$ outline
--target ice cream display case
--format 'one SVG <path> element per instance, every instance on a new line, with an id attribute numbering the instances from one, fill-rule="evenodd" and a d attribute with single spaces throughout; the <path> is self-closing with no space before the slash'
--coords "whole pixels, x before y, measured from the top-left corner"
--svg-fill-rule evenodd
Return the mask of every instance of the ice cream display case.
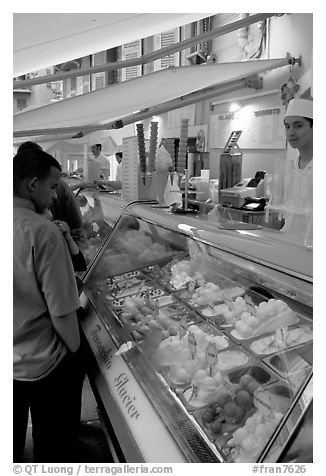
<path id="1" fill-rule="evenodd" d="M 154 209 L 148 204 L 132 204 L 126 207 L 84 277 L 81 323 L 91 358 L 89 377 L 101 410 L 106 416 L 110 433 L 118 444 L 120 453 L 127 462 L 277 462 L 295 432 L 303 425 L 305 412 L 312 401 L 312 351 L 313 343 L 312 278 L 312 251 L 286 242 L 276 230 L 223 230 L 213 217 L 178 216 L 165 209 Z"/>

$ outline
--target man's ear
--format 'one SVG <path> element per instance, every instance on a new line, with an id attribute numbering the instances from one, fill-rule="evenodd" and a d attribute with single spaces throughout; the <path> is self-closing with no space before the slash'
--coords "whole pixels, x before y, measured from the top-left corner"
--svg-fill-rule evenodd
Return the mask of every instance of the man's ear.
<path id="1" fill-rule="evenodd" d="M 37 177 L 33 177 L 27 181 L 27 187 L 28 191 L 34 193 L 37 189 L 39 181 L 39 178 Z"/>

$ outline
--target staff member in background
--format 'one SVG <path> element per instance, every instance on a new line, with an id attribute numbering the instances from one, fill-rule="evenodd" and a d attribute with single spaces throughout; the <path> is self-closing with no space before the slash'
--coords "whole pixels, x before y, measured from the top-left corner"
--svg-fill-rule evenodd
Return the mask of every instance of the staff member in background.
<path id="1" fill-rule="evenodd" d="M 93 157 L 88 159 L 88 171 L 89 181 L 81 181 L 78 183 L 70 186 L 71 192 L 78 189 L 91 188 L 96 188 L 100 182 L 105 183 L 109 180 L 110 176 L 110 164 L 109 160 L 102 152 L 102 145 L 99 143 L 91 145 L 91 149 Z"/>
<path id="2" fill-rule="evenodd" d="M 282 232 L 291 233 L 294 238 L 307 245 L 312 245 L 313 215 L 313 104 L 312 100 L 295 98 L 289 102 L 285 115 L 284 122 L 286 137 L 290 146 L 298 150 L 299 154 L 295 161 L 288 160 L 288 168 L 285 175 L 285 224 L 282 229 Z"/>
<path id="3" fill-rule="evenodd" d="M 94 183 L 98 185 L 104 185 L 109 187 L 113 190 L 118 190 L 122 188 L 121 167 L 122 160 L 123 156 L 122 152 L 116 152 L 115 156 L 118 163 L 116 171 L 116 176 L 114 181 L 108 180 L 96 180 Z"/>
<path id="4" fill-rule="evenodd" d="M 91 150 L 94 157 L 94 160 L 99 163 L 99 167 L 101 175 L 102 175 L 104 180 L 109 180 L 110 176 L 110 164 L 108 159 L 102 152 L 102 144 L 99 143 L 91 145 Z M 97 178 L 99 179 L 102 177 L 100 176 Z"/>
<path id="5" fill-rule="evenodd" d="M 17 153 L 13 160 L 13 183 L 14 187 L 13 216 L 13 346 L 13 434 L 14 462 L 23 462 L 24 449 L 29 409 L 31 413 L 32 426 L 34 462 L 74 462 L 80 421 L 81 400 L 84 372 L 79 355 L 80 337 L 76 312 L 80 305 L 71 259 L 66 242 L 61 232 L 55 224 L 42 215 L 56 196 L 56 189 L 60 180 L 61 165 L 50 155 L 41 150 L 36 148 Z"/>
<path id="6" fill-rule="evenodd" d="M 71 235 L 77 239 L 78 239 L 83 223 L 81 212 L 76 198 L 68 185 L 61 177 L 56 190 L 56 194 L 50 206 L 50 210 L 54 219 L 57 220 L 61 220 L 67 223 L 70 229 Z M 21 144 L 18 148 L 17 153 L 20 153 L 29 150 L 43 150 L 39 144 L 31 141 L 28 141 Z"/>

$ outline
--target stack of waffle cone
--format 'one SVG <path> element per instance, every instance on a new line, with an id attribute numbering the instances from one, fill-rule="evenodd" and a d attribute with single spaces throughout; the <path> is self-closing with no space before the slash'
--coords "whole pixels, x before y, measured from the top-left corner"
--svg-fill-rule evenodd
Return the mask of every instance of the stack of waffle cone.
<path id="1" fill-rule="evenodd" d="M 149 182 L 151 183 L 152 176 L 155 166 L 156 150 L 157 146 L 158 128 L 158 123 L 156 122 L 151 122 L 150 125 L 150 138 L 149 155 L 148 168 Z"/>
<path id="2" fill-rule="evenodd" d="M 182 119 L 180 133 L 180 137 L 179 148 L 178 153 L 177 168 L 178 173 L 183 174 L 186 166 L 186 154 L 187 150 L 188 130 L 188 125 L 189 119 Z"/>
<path id="3" fill-rule="evenodd" d="M 136 124 L 137 132 L 138 143 L 139 159 L 140 169 L 141 175 L 143 179 L 144 185 L 145 183 L 146 169 L 146 156 L 145 143 L 144 134 L 143 123 L 138 123 L 140 124 Z"/>

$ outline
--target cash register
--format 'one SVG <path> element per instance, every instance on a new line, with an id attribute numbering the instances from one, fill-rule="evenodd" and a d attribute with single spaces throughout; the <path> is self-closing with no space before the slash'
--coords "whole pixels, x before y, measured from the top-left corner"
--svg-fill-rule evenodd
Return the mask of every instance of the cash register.
<path id="1" fill-rule="evenodd" d="M 247 178 L 243 180 L 231 187 L 220 190 L 220 203 L 222 206 L 255 211 L 263 210 L 266 204 L 266 200 L 263 198 L 264 192 L 264 177 L 266 172 L 262 171 L 257 171 L 254 178 Z"/>

